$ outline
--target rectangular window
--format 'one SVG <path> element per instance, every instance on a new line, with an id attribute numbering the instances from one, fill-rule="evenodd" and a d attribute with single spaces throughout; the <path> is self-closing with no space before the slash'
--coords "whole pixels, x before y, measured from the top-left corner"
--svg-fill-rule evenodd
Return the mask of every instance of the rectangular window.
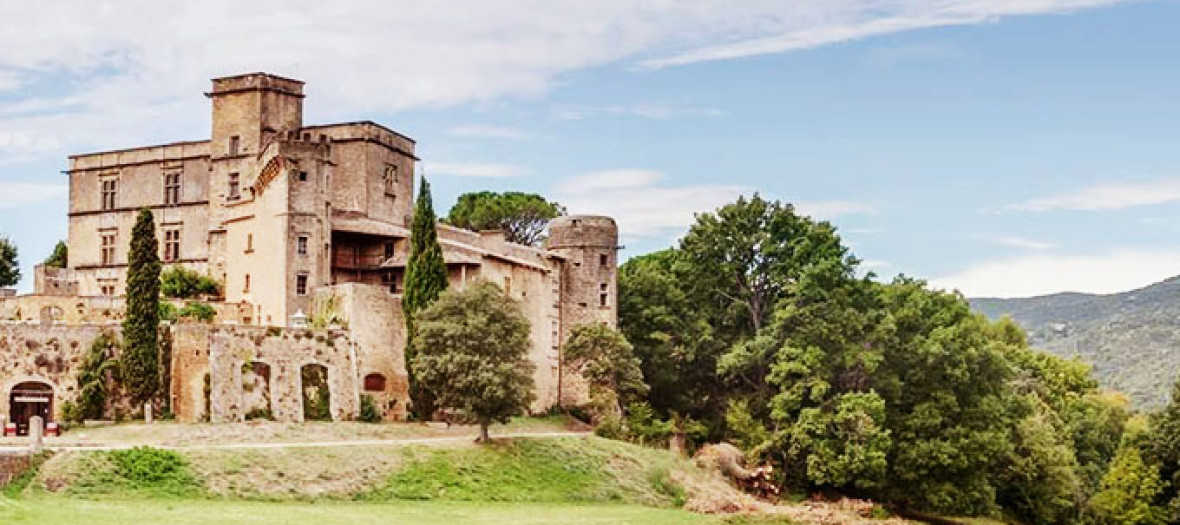
<path id="1" fill-rule="evenodd" d="M 174 262 L 180 260 L 180 230 L 176 228 L 164 230 L 163 255 L 163 262 Z"/>
<path id="2" fill-rule="evenodd" d="M 231 136 L 229 143 L 229 149 L 228 154 L 231 156 L 235 156 L 239 154 L 240 146 L 240 136 Z"/>
<path id="3" fill-rule="evenodd" d="M 116 296 L 117 281 L 108 279 L 99 280 L 100 294 L 104 296 L 111 297 Z"/>
<path id="4" fill-rule="evenodd" d="M 101 244 L 100 245 L 101 251 L 100 256 L 101 264 L 105 266 L 115 264 L 116 235 L 113 231 L 109 233 L 100 233 Z"/>
<path id="5" fill-rule="evenodd" d="M 608 306 L 608 283 L 600 283 L 600 307 L 604 307 Z"/>
<path id="6" fill-rule="evenodd" d="M 238 173 L 230 173 L 228 182 L 227 195 L 227 200 L 236 200 L 240 199 L 240 177 Z"/>
<path id="7" fill-rule="evenodd" d="M 308 237 L 304 236 L 299 236 L 297 239 L 297 253 L 301 255 L 307 255 Z"/>
<path id="8" fill-rule="evenodd" d="M 102 210 L 110 210 L 115 209 L 118 180 L 113 178 L 102 180 L 101 182 Z"/>
<path id="9" fill-rule="evenodd" d="M 392 197 L 396 196 L 399 178 L 397 166 L 393 165 L 386 165 L 383 177 L 384 189 L 385 195 Z"/>
<path id="10" fill-rule="evenodd" d="M 296 276 L 296 294 L 302 296 L 307 295 L 308 281 L 308 275 L 304 274 L 300 274 Z"/>
<path id="11" fill-rule="evenodd" d="M 387 260 L 394 256 L 394 243 L 384 243 L 384 258 Z"/>
<path id="12" fill-rule="evenodd" d="M 600 254 L 600 266 L 607 266 L 608 262 L 608 258 L 607 254 Z"/>
<path id="13" fill-rule="evenodd" d="M 299 182 L 306 182 L 308 178 L 308 175 L 306 171 L 299 171 L 297 177 Z"/>
<path id="14" fill-rule="evenodd" d="M 164 201 L 165 205 L 174 205 L 179 203 L 180 199 L 180 182 L 181 172 L 174 172 L 164 174 Z"/>

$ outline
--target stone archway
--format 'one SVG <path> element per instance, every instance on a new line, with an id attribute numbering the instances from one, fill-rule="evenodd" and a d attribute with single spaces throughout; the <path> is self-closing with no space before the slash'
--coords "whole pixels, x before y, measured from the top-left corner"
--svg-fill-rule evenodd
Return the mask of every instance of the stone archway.
<path id="1" fill-rule="evenodd" d="M 300 370 L 303 415 L 304 421 L 332 421 L 331 404 L 331 395 L 327 367 L 321 364 L 313 363 L 302 366 Z"/>
<path id="2" fill-rule="evenodd" d="M 52 385 L 39 381 L 25 381 L 15 385 L 8 391 L 9 411 L 9 422 L 16 424 L 18 435 L 27 435 L 29 428 L 29 421 L 32 416 L 40 416 L 45 423 L 52 422 L 54 393 Z"/>

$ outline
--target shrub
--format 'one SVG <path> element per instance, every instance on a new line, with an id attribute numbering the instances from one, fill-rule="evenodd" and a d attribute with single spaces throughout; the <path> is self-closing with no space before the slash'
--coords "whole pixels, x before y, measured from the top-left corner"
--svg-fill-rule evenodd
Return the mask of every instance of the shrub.
<path id="1" fill-rule="evenodd" d="M 147 490 L 176 495 L 193 492 L 197 484 L 186 460 L 178 452 L 148 447 L 137 447 L 132 449 L 111 451 L 106 454 L 114 468 L 114 484 L 121 485 L 133 490 Z"/>
<path id="2" fill-rule="evenodd" d="M 178 316 L 178 308 L 173 304 L 166 301 L 161 301 L 158 305 L 159 317 L 161 321 L 176 321 Z"/>
<path id="3" fill-rule="evenodd" d="M 370 423 L 378 423 L 382 421 L 383 417 L 377 406 L 376 402 L 372 396 L 366 394 L 361 396 L 360 401 L 360 409 L 358 419 L 363 422 Z"/>
<path id="4" fill-rule="evenodd" d="M 216 316 L 216 310 L 211 306 L 205 303 L 194 301 L 190 301 L 176 313 L 178 317 L 189 318 L 204 322 L 211 322 Z"/>
<path id="5" fill-rule="evenodd" d="M 219 282 L 196 271 L 180 266 L 171 266 L 161 273 L 161 293 L 166 297 L 182 299 L 186 299 L 202 295 L 220 296 L 221 286 Z"/>
<path id="6" fill-rule="evenodd" d="M 273 420 L 273 412 L 268 408 L 254 408 L 245 414 L 245 418 L 247 421 L 260 420 Z"/>

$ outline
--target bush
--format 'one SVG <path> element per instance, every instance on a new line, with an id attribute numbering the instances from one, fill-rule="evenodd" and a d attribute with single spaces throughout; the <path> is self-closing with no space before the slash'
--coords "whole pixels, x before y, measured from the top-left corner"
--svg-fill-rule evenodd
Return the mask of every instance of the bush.
<path id="1" fill-rule="evenodd" d="M 174 304 L 166 301 L 161 301 L 158 306 L 159 317 L 161 321 L 171 321 L 173 322 L 177 320 L 178 310 Z"/>
<path id="2" fill-rule="evenodd" d="M 211 322 L 216 316 L 216 310 L 211 306 L 203 302 L 190 301 L 176 313 L 178 317 L 187 318 L 205 322 Z"/>
<path id="3" fill-rule="evenodd" d="M 196 271 L 180 266 L 172 266 L 161 273 L 161 294 L 169 298 L 187 299 L 200 295 L 221 296 L 221 286 L 219 282 Z"/>
<path id="4" fill-rule="evenodd" d="M 273 412 L 268 408 L 254 408 L 245 414 L 245 418 L 247 421 L 260 420 L 273 420 Z"/>
<path id="5" fill-rule="evenodd" d="M 107 453 L 114 470 L 115 477 L 112 481 L 118 485 L 123 485 L 132 490 L 148 490 L 177 495 L 193 492 L 197 484 L 186 460 L 178 452 L 148 447 L 137 447 L 132 449 L 111 451 Z"/>
<path id="6" fill-rule="evenodd" d="M 358 419 L 363 422 L 370 423 L 378 423 L 382 421 L 383 417 L 377 406 L 376 402 L 372 396 L 366 394 L 361 396 L 360 401 L 360 409 Z"/>

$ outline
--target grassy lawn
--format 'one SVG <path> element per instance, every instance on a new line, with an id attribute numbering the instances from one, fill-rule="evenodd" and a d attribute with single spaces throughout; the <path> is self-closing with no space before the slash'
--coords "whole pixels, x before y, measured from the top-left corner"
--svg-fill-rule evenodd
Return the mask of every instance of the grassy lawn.
<path id="1" fill-rule="evenodd" d="M 335 503 L 260 502 L 150 499 L 120 500 L 90 500 L 54 497 L 33 497 L 14 500 L 0 498 L 0 523 L 50 525 L 122 525 L 132 523 L 165 523 L 177 525 L 252 525 L 302 523 L 319 525 L 432 524 L 458 525 L 467 524 L 652 524 L 724 524 L 722 519 L 671 509 L 658 509 L 632 505 L 598 504 L 589 505 L 476 503 L 462 502 Z"/>

